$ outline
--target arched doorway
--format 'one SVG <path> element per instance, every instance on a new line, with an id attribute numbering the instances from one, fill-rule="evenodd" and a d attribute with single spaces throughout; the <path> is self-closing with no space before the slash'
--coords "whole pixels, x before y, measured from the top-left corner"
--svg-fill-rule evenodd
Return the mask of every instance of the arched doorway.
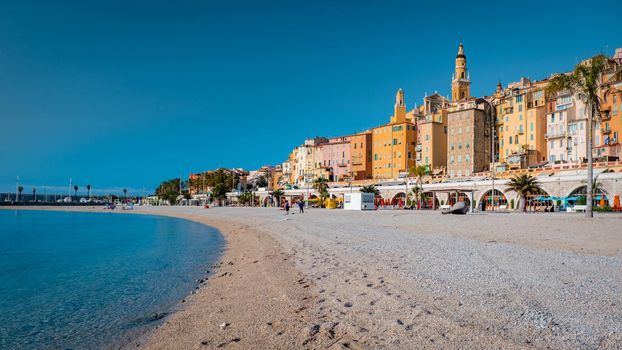
<path id="1" fill-rule="evenodd" d="M 389 203 L 387 203 L 388 201 L 384 199 L 381 195 L 376 195 L 374 200 L 376 208 L 381 208 L 387 205 Z"/>
<path id="2" fill-rule="evenodd" d="M 405 205 L 406 205 L 406 195 L 404 192 L 400 192 L 396 194 L 395 194 L 392 199 L 391 201 L 391 205 L 395 206 L 402 207 Z"/>
<path id="3" fill-rule="evenodd" d="M 452 205 L 458 202 L 465 202 L 468 207 L 470 207 L 471 203 L 468 195 L 464 192 L 454 192 L 449 194 L 448 205 Z"/>
<path id="4" fill-rule="evenodd" d="M 440 203 L 438 199 L 434 194 L 433 192 L 424 192 L 422 195 L 421 204 L 421 208 L 419 209 L 429 209 L 438 208 L 440 207 Z M 434 203 L 433 201 L 434 198 Z"/>
<path id="5" fill-rule="evenodd" d="M 500 191 L 496 189 L 493 191 L 492 189 L 485 192 L 482 196 L 479 201 L 479 207 L 482 211 L 499 209 L 500 208 L 508 208 L 508 202 L 506 196 Z"/>
<path id="6" fill-rule="evenodd" d="M 583 204 L 584 206 L 587 196 L 587 185 L 583 185 L 573 190 L 568 196 L 568 198 L 576 198 L 575 204 Z M 609 205 L 607 194 L 600 186 L 596 186 L 594 193 L 593 202 L 593 206 Z"/>

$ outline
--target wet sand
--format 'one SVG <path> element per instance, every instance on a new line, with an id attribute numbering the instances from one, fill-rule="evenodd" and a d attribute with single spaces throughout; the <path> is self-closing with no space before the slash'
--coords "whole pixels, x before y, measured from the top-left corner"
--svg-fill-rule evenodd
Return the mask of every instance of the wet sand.
<path id="1" fill-rule="evenodd" d="M 463 216 L 442 216 L 438 213 L 403 211 L 352 212 L 311 209 L 304 214 L 286 215 L 277 209 L 249 208 L 139 207 L 134 213 L 176 216 L 208 224 L 220 230 L 228 242 L 221 263 L 196 293 L 188 297 L 183 307 L 152 333 L 130 344 L 127 348 L 172 349 L 281 349 L 304 348 L 312 349 L 493 348 L 622 348 L 622 250 L 621 215 L 601 215 L 588 222 L 579 214 L 478 214 Z"/>

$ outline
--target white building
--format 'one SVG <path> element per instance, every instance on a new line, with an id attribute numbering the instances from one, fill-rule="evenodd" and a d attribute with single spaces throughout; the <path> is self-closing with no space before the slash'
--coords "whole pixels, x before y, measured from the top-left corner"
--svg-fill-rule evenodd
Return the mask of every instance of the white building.
<path id="1" fill-rule="evenodd" d="M 568 162 L 573 163 L 585 161 L 587 154 L 587 114 L 584 102 L 567 92 L 563 92 L 552 98 L 547 110 L 547 134 L 546 132 L 548 160 L 551 163 L 559 163 Z M 598 123 L 594 124 L 594 145 L 600 144 L 601 136 Z"/>

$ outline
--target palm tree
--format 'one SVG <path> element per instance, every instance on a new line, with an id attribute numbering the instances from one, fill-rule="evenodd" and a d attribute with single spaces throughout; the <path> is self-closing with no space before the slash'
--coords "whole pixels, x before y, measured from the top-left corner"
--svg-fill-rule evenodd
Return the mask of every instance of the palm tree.
<path id="1" fill-rule="evenodd" d="M 36 188 L 33 187 L 33 201 L 36 202 Z"/>
<path id="2" fill-rule="evenodd" d="M 87 190 L 89 202 L 91 200 L 91 196 L 90 193 L 91 189 L 91 185 L 89 184 L 86 186 Z"/>
<path id="3" fill-rule="evenodd" d="M 313 188 L 319 193 L 321 202 L 321 206 L 323 207 L 326 199 L 329 195 L 328 190 L 329 186 L 328 184 L 328 180 L 323 177 L 320 177 L 315 180 L 313 184 Z"/>
<path id="4" fill-rule="evenodd" d="M 123 191 L 125 199 L 127 199 L 127 189 L 123 189 Z"/>
<path id="5" fill-rule="evenodd" d="M 77 192 L 79 188 L 77 185 L 74 185 L 73 187 L 75 194 L 76 199 L 77 197 Z"/>
<path id="6" fill-rule="evenodd" d="M 24 187 L 23 186 L 19 186 L 18 189 L 19 194 L 18 199 L 19 200 L 21 199 L 21 195 L 24 189 Z"/>
<path id="7" fill-rule="evenodd" d="M 516 192 L 519 196 L 518 210 L 526 211 L 526 195 L 531 194 L 535 194 L 540 193 L 543 191 L 536 179 L 533 176 L 525 174 L 517 175 L 511 178 L 507 185 L 507 190 Z"/>
<path id="8" fill-rule="evenodd" d="M 284 194 L 284 191 L 280 189 L 276 189 L 270 192 L 270 193 L 276 200 L 277 206 L 280 207 L 281 203 L 281 198 Z"/>
<path id="9" fill-rule="evenodd" d="M 368 185 L 361 187 L 359 191 L 363 193 L 373 193 L 375 197 L 379 195 L 380 193 L 380 192 L 376 187 L 376 185 L 372 184 L 373 185 Z"/>
<path id="10" fill-rule="evenodd" d="M 601 86 L 603 71 L 607 70 L 608 58 L 601 53 L 590 60 L 577 64 L 573 72 L 566 74 L 558 74 L 551 79 L 546 89 L 546 93 L 550 96 L 562 91 L 568 91 L 578 98 L 584 103 L 588 118 L 588 124 L 586 129 L 587 155 L 587 191 L 586 216 L 589 218 L 593 217 L 593 157 L 592 153 L 593 145 L 593 130 L 594 122 L 600 118 L 601 113 L 600 104 L 601 100 L 599 94 Z M 617 72 L 616 75 L 622 76 L 621 72 Z"/>
<path id="11" fill-rule="evenodd" d="M 419 166 L 414 166 L 410 168 L 410 172 L 417 178 L 417 187 L 418 191 L 416 192 L 413 188 L 413 193 L 415 194 L 419 209 L 421 206 L 420 200 L 421 198 L 420 194 L 421 195 L 423 191 L 422 186 L 422 177 L 429 174 L 429 167 L 426 165 L 417 165 Z"/>

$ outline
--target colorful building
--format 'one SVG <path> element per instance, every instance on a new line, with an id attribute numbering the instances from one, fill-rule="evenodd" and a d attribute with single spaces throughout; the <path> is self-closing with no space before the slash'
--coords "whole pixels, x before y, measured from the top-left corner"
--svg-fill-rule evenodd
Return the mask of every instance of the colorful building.
<path id="1" fill-rule="evenodd" d="M 601 98 L 601 118 L 599 127 L 602 138 L 595 140 L 594 157 L 604 161 L 609 160 L 618 160 L 622 159 L 622 144 L 619 139 L 622 134 L 622 80 L 615 78 L 615 75 L 622 70 L 622 48 L 618 48 L 610 61 L 609 68 L 603 73 L 603 86 Z"/>
<path id="2" fill-rule="evenodd" d="M 372 131 L 366 131 L 364 132 L 355 134 L 350 137 L 350 152 L 352 177 L 356 180 L 360 180 L 371 179 L 373 176 L 372 171 L 373 167 L 372 160 Z"/>
<path id="3" fill-rule="evenodd" d="M 407 172 L 415 165 L 416 128 L 414 123 L 406 119 L 406 109 L 403 90 L 399 89 L 396 95 L 396 102 L 394 106 L 394 113 L 390 119 L 390 123 L 372 129 L 372 177 L 375 179 L 394 179 Z"/>
<path id="4" fill-rule="evenodd" d="M 343 136 L 328 139 L 328 142 L 319 145 L 318 156 L 318 168 L 325 169 L 327 176 L 324 176 L 331 181 L 344 181 L 351 178 L 352 174 L 351 173 L 352 170 L 350 160 L 350 136 Z"/>
<path id="5" fill-rule="evenodd" d="M 509 84 L 507 89 L 503 90 L 498 86 L 494 98 L 497 110 L 497 135 L 499 162 L 505 169 L 522 169 L 546 161 L 547 157 L 546 138 L 546 106 L 544 89 L 547 81 L 533 82 L 526 78 L 522 78 L 519 82 Z"/>
<path id="6" fill-rule="evenodd" d="M 588 127 L 587 116 L 585 110 L 585 104 L 578 98 L 567 92 L 561 92 L 547 100 L 547 129 L 546 136 L 548 152 L 548 160 L 550 164 L 567 162 L 574 163 L 586 161 L 586 145 L 587 147 L 586 132 Z M 595 144 L 597 144 L 595 137 Z"/>
<path id="7" fill-rule="evenodd" d="M 450 101 L 446 98 L 435 92 L 433 95 L 424 97 L 424 103 L 419 110 L 420 115 L 417 118 L 417 141 L 416 150 L 416 163 L 422 165 L 427 165 L 431 173 L 437 175 L 446 173 L 447 161 L 447 117 Z"/>

